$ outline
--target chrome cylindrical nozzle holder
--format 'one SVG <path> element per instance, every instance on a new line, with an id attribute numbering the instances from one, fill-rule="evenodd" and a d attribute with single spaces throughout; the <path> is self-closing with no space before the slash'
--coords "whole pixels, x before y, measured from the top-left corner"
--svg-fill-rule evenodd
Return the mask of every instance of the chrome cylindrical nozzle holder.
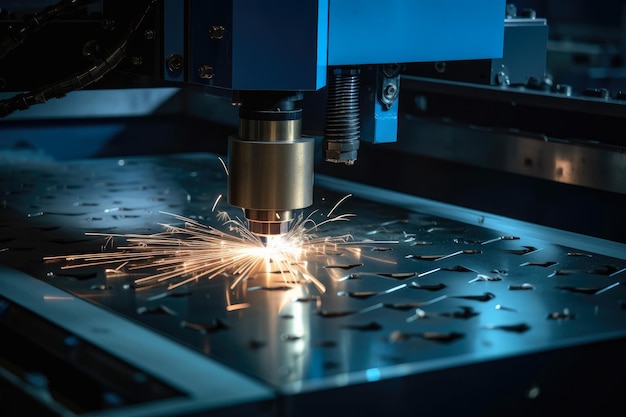
<path id="1" fill-rule="evenodd" d="M 293 218 L 293 210 L 263 210 L 245 209 L 244 214 L 248 222 L 248 229 L 253 233 L 260 236 L 267 236 L 284 234 L 288 232 L 291 221 Z"/>
<path id="2" fill-rule="evenodd" d="M 293 217 L 293 210 L 307 207 L 312 204 L 314 152 L 315 148 L 314 138 L 301 138 L 301 120 L 299 116 L 288 120 L 272 120 L 282 117 L 277 113 L 274 119 L 270 113 L 266 120 L 240 119 L 239 137 L 230 136 L 229 141 L 229 166 L 228 199 L 230 204 L 243 208 L 249 230 L 258 235 L 274 235 L 287 233 Z"/>

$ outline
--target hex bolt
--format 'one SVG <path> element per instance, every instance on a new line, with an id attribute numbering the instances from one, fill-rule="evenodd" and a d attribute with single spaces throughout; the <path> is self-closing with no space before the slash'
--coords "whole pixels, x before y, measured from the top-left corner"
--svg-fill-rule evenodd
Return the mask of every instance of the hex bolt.
<path id="1" fill-rule="evenodd" d="M 439 73 L 444 73 L 446 70 L 446 62 L 442 61 L 439 61 L 434 64 L 436 72 Z"/>
<path id="2" fill-rule="evenodd" d="M 180 54 L 174 53 L 169 56 L 166 60 L 166 64 L 169 72 L 176 72 L 180 71 L 183 67 L 183 58 Z"/>
<path id="3" fill-rule="evenodd" d="M 392 101 L 393 100 L 397 97 L 398 90 L 395 84 L 387 84 L 384 89 L 384 92 L 383 92 L 385 99 Z"/>
<path id="4" fill-rule="evenodd" d="M 209 27 L 209 35 L 210 39 L 213 39 L 218 40 L 223 38 L 226 30 L 224 26 L 220 25 L 213 25 Z"/>
<path id="5" fill-rule="evenodd" d="M 214 75 L 213 67 L 209 65 L 201 65 L 198 69 L 198 74 L 201 79 L 209 79 L 213 78 L 215 74 Z"/>
<path id="6" fill-rule="evenodd" d="M 510 85 L 510 80 L 507 74 L 503 71 L 499 71 L 495 76 L 495 80 L 496 84 L 502 86 L 506 86 Z"/>

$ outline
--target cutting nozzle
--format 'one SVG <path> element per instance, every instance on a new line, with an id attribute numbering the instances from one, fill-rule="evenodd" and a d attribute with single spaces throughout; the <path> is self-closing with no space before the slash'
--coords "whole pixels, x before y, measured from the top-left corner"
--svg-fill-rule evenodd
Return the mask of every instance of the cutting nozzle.
<path id="1" fill-rule="evenodd" d="M 295 110 L 258 111 L 243 114 L 247 117 L 240 117 L 239 135 L 229 137 L 229 167 L 228 200 L 230 204 L 242 208 L 251 232 L 260 236 L 280 235 L 288 232 L 294 217 L 294 210 L 305 208 L 312 205 L 314 152 L 315 148 L 313 138 L 301 138 L 301 109 Z"/>

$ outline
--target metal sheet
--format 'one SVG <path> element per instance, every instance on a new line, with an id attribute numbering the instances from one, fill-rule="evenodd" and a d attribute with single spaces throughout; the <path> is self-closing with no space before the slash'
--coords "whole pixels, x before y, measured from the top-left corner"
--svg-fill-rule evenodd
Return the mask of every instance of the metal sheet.
<path id="1" fill-rule="evenodd" d="M 0 263 L 16 269 L 188 347 L 209 358 L 260 381 L 286 395 L 347 386 L 605 340 L 625 337 L 626 261 L 624 246 L 608 242 L 442 205 L 416 198 L 372 193 L 379 201 L 357 197 L 363 190 L 326 178 L 319 178 L 312 206 L 305 210 L 317 222 L 341 213 L 354 213 L 349 221 L 331 223 L 314 232 L 319 236 L 351 234 L 353 243 L 309 255 L 306 270 L 326 287 L 325 293 L 310 283 L 286 284 L 278 274 L 249 276 L 231 289 L 236 276 L 220 275 L 210 279 L 203 278 L 168 292 L 167 284 L 142 287 L 132 283 L 146 271 L 117 272 L 100 267 L 66 270 L 62 261 L 44 262 L 46 256 L 101 252 L 106 239 L 85 232 L 150 234 L 165 230 L 160 223 L 174 223 L 164 212 L 173 213 L 224 229 L 217 213 L 222 209 L 235 218 L 240 212 L 215 199 L 226 191 L 226 174 L 217 155 L 200 154 L 59 162 L 41 161 L 25 156 L 8 159 L 0 166 L 0 183 L 3 193 L 0 211 Z M 349 192 L 356 194 L 335 207 Z"/>

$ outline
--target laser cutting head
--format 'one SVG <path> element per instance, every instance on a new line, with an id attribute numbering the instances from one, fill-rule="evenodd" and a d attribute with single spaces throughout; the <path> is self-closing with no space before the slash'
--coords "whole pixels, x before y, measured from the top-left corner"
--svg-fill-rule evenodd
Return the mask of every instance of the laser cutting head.
<path id="1" fill-rule="evenodd" d="M 229 164 L 228 203 L 243 209 L 251 232 L 260 236 L 269 236 L 287 233 L 294 216 L 294 210 L 305 208 L 312 205 L 314 153 L 315 148 L 313 138 L 301 138 L 301 110 L 293 105 L 298 95 L 272 92 L 248 92 L 241 97 L 239 134 L 229 138 Z"/>

